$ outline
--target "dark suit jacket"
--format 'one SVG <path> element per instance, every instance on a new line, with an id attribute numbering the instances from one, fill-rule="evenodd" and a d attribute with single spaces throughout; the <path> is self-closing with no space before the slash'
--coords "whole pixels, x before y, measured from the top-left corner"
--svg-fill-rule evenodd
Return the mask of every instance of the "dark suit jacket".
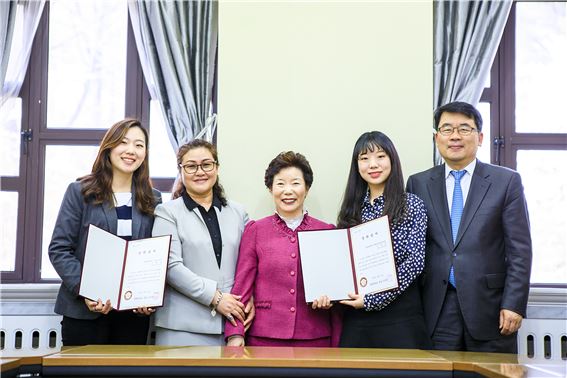
<path id="1" fill-rule="evenodd" d="M 94 205 L 90 203 L 86 203 L 81 193 L 81 183 L 77 181 L 69 185 L 63 199 L 56 222 L 48 252 L 52 264 L 63 281 L 55 303 L 55 313 L 77 319 L 94 319 L 102 314 L 89 311 L 82 298 L 78 294 L 87 236 L 89 224 L 92 224 L 114 234 L 117 232 L 117 216 L 115 208 L 106 203 L 101 205 Z M 151 237 L 154 217 L 142 214 L 134 204 L 132 208 L 132 239 Z M 157 203 L 161 203 L 161 193 L 154 189 L 154 195 Z M 133 187 L 132 194 L 132 203 L 135 204 L 135 192 Z"/>
<path id="2" fill-rule="evenodd" d="M 425 267 L 422 279 L 422 289 L 425 314 L 429 332 L 433 333 L 444 301 L 450 267 L 454 265 L 457 292 L 461 309 L 467 329 L 475 339 L 488 340 L 500 337 L 499 328 L 499 309 L 508 309 L 525 316 L 528 299 L 532 252 L 528 213 L 520 176 L 516 171 L 477 161 L 464 209 L 455 245 L 452 240 L 449 210 L 446 196 L 445 165 L 440 165 L 412 176 L 408 179 L 407 190 L 423 199 L 427 208 L 428 224 Z"/>

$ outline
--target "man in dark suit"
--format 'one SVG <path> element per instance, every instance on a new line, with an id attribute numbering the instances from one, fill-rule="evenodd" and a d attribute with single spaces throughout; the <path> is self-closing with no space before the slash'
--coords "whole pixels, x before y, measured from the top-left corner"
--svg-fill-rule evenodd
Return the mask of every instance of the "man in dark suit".
<path id="1" fill-rule="evenodd" d="M 442 106 L 435 111 L 436 145 L 446 163 L 411 176 L 408 180 L 407 190 L 423 199 L 427 207 L 428 223 L 425 269 L 422 278 L 422 290 L 425 316 L 435 349 L 515 353 L 517 349 L 516 333 L 526 312 L 532 256 L 532 248 L 527 208 L 520 176 L 517 172 L 506 168 L 483 163 L 476 159 L 476 153 L 483 140 L 481 115 L 471 104 L 454 102 Z"/>

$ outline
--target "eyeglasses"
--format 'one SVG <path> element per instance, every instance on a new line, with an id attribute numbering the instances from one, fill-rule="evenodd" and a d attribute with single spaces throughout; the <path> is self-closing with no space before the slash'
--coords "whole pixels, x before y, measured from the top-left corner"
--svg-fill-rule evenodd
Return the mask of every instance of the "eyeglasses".
<path id="1" fill-rule="evenodd" d="M 452 135 L 455 130 L 457 130 L 458 134 L 462 136 L 466 136 L 470 135 L 473 131 L 477 131 L 478 133 L 478 129 L 474 127 L 466 125 L 453 126 L 447 125 L 445 125 L 440 127 L 435 131 L 438 133 L 444 136 L 448 136 Z"/>
<path id="2" fill-rule="evenodd" d="M 191 164 L 180 165 L 180 167 L 184 170 L 186 174 L 193 174 L 197 172 L 199 168 L 200 167 L 204 172 L 208 172 L 212 171 L 215 167 L 217 163 L 218 162 L 212 161 L 205 161 L 200 164 L 196 164 L 190 163 Z"/>

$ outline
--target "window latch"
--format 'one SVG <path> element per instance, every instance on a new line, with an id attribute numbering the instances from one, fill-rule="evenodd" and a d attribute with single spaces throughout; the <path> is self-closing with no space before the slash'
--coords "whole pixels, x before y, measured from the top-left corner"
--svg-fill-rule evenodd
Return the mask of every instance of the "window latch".
<path id="1" fill-rule="evenodd" d="M 500 153 L 502 148 L 504 148 L 505 141 L 503 137 L 501 136 L 493 139 L 493 146 L 495 150 L 495 163 L 499 165 L 501 164 L 501 163 L 500 159 L 501 155 Z"/>
<path id="2" fill-rule="evenodd" d="M 30 129 L 25 130 L 21 131 L 21 144 L 23 156 L 28 154 L 28 145 L 30 141 L 31 143 L 33 136 L 33 131 Z"/>

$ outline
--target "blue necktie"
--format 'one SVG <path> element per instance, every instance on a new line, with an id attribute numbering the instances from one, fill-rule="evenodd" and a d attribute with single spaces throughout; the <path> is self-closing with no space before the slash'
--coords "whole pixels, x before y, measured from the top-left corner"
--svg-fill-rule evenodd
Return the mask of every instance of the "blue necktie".
<path id="1" fill-rule="evenodd" d="M 451 210 L 451 225 L 453 242 L 455 243 L 460 223 L 463 210 L 463 196 L 460 181 L 463 176 L 466 172 L 465 170 L 457 171 L 453 171 L 450 172 L 453 176 L 455 180 L 453 194 Z M 454 273 L 454 269 L 451 265 L 449 276 L 449 282 L 456 288 Z"/>

